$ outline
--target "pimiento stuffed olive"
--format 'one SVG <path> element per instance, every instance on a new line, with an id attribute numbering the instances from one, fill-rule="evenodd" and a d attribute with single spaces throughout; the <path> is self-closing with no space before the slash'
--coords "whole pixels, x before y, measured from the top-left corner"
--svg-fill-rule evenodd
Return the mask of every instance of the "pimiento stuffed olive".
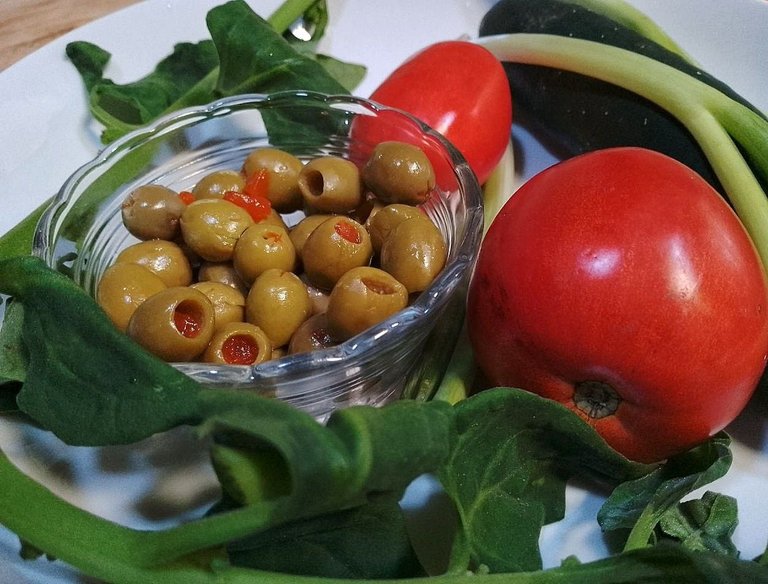
<path id="1" fill-rule="evenodd" d="M 238 240 L 233 255 L 233 263 L 236 270 L 242 279 L 249 284 L 253 283 L 260 274 L 269 269 L 274 268 L 290 271 L 294 269 L 296 262 L 296 253 L 290 238 L 286 230 L 279 226 L 266 223 L 257 223 L 246 229 Z"/>
<path id="2" fill-rule="evenodd" d="M 409 293 L 420 292 L 426 289 L 444 267 L 447 256 L 447 247 L 440 231 L 431 220 L 425 217 L 411 217 L 397 225 L 383 242 L 380 255 L 381 267 L 395 277 L 407 288 Z"/>
<path id="3" fill-rule="evenodd" d="M 290 354 L 310 352 L 334 346 L 338 342 L 331 333 L 326 313 L 320 313 L 314 315 L 305 321 L 295 332 L 291 338 L 288 349 Z"/>
<path id="4" fill-rule="evenodd" d="M 167 286 L 188 286 L 192 280 L 192 269 L 187 256 L 181 246 L 171 241 L 159 240 L 149 240 L 132 245 L 125 249 L 117 256 L 115 263 L 132 263 L 142 265 L 160 277 Z"/>
<path id="5" fill-rule="evenodd" d="M 337 216 L 326 220 L 313 230 L 303 246 L 302 259 L 305 272 L 310 282 L 319 288 L 330 289 L 344 273 L 353 268 L 368 265 L 373 253 L 369 235 L 363 226 L 349 217 Z"/>
<path id="6" fill-rule="evenodd" d="M 323 156 L 303 162 L 289 153 L 273 148 L 260 148 L 248 155 L 239 171 L 215 171 L 204 176 L 191 190 L 178 193 L 155 184 L 137 188 L 125 199 L 122 210 L 125 227 L 137 238 L 153 236 L 126 248 L 104 274 L 97 291 L 98 300 L 115 325 L 158 356 L 169 361 L 201 360 L 230 365 L 253 365 L 288 354 L 328 347 L 350 338 L 406 307 L 411 294 L 425 289 L 444 266 L 447 248 L 440 231 L 416 202 L 423 200 L 436 187 L 417 148 L 399 143 L 383 144 L 367 166 L 370 179 L 364 190 L 358 164 L 336 156 Z M 284 215 L 303 207 L 304 216 Z M 391 192 L 401 182 L 399 195 Z M 414 167 L 403 171 L 400 163 Z"/>
<path id="7" fill-rule="evenodd" d="M 362 332 L 406 307 L 408 302 L 408 290 L 389 273 L 375 267 L 359 267 L 346 272 L 337 282 L 330 295 L 327 314 L 330 331 L 335 338 L 346 339 Z"/>
<path id="8" fill-rule="evenodd" d="M 222 283 L 234 288 L 244 295 L 247 293 L 247 286 L 235 269 L 231 262 L 202 262 L 198 269 L 197 277 L 200 282 L 206 281 Z"/>
<path id="9" fill-rule="evenodd" d="M 256 176 L 260 172 L 265 172 L 265 195 L 270 201 L 274 209 L 282 213 L 289 213 L 300 209 L 303 202 L 301 191 L 298 182 L 298 178 L 303 166 L 301 160 L 289 153 L 279 149 L 266 147 L 254 150 L 246 159 L 243 164 L 242 171 L 248 181 L 250 177 Z"/>
<path id="10" fill-rule="evenodd" d="M 127 328 L 127 334 L 150 352 L 169 362 L 181 362 L 194 360 L 204 352 L 214 333 L 214 309 L 209 299 L 201 292 L 185 285 L 165 289 L 151 296 L 138 306 L 130 319 Z"/>
<path id="11" fill-rule="evenodd" d="M 424 215 L 420 208 L 405 204 L 399 203 L 393 203 L 385 206 L 373 212 L 366 223 L 366 227 L 370 235 L 373 248 L 376 253 L 380 252 L 383 243 L 393 229 L 400 223 L 407 219 L 418 216 L 423 217 Z"/>
<path id="12" fill-rule="evenodd" d="M 299 185 L 305 205 L 311 213 L 348 213 L 354 210 L 362 201 L 362 190 L 359 169 L 352 161 L 334 156 L 325 156 L 311 160 L 303 167 L 298 179 Z"/>
<path id="13" fill-rule="evenodd" d="M 247 321 L 260 327 L 267 335 L 275 347 L 287 345 L 296 330 L 312 313 L 312 304 L 306 284 L 295 274 L 289 271 L 278 269 L 269 269 L 262 273 L 254 282 L 247 296 L 245 308 Z"/>
<path id="14" fill-rule="evenodd" d="M 421 149 L 413 145 L 396 141 L 388 141 L 378 144 L 363 168 L 362 177 L 365 184 L 381 200 L 386 203 L 405 203 L 411 205 L 423 204 L 435 188 L 435 174 L 429 159 Z"/>
<path id="15" fill-rule="evenodd" d="M 169 188 L 159 185 L 150 184 L 141 186 L 134 190 L 123 202 L 121 206 L 121 212 L 123 224 L 130 233 L 141 240 L 159 239 L 172 240 L 178 236 L 180 218 L 186 206 L 177 193 Z"/>
<path id="16" fill-rule="evenodd" d="M 244 322 L 233 322 L 226 325 L 214 334 L 203 355 L 203 360 L 207 362 L 234 365 L 245 365 L 252 366 L 271 359 L 273 355 L 273 348 L 266 334 L 258 327 L 252 324 Z"/>
<path id="17" fill-rule="evenodd" d="M 223 198 L 226 193 L 231 191 L 242 192 L 246 183 L 245 178 L 238 172 L 231 170 L 223 170 L 210 173 L 197 182 L 191 192 L 197 200 L 211 198 L 216 199 Z"/>
<path id="18" fill-rule="evenodd" d="M 159 276 L 144 266 L 132 263 L 115 263 L 107 269 L 100 280 L 97 290 L 97 302 L 106 313 L 118 329 L 125 331 L 131 317 L 138 306 L 151 296 L 167 287 Z"/>
<path id="19" fill-rule="evenodd" d="M 199 281 L 190 286 L 206 295 L 213 305 L 214 311 L 215 330 L 219 331 L 226 325 L 232 322 L 240 322 L 244 321 L 245 308 L 245 297 L 240 291 L 233 287 L 221 282 L 203 281 Z"/>
<path id="20" fill-rule="evenodd" d="M 181 230 L 185 242 L 195 253 L 205 260 L 218 262 L 231 260 L 235 246 L 241 235 L 249 226 L 253 224 L 253 220 L 246 210 L 228 201 L 221 199 L 201 199 L 190 204 L 185 210 L 181 217 Z"/>

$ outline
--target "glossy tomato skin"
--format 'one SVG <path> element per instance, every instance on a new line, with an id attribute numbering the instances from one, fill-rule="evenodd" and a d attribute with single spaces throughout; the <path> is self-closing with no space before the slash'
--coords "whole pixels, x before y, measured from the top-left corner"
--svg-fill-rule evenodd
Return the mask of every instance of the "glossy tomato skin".
<path id="1" fill-rule="evenodd" d="M 446 41 L 431 45 L 412 56 L 391 73 L 370 96 L 373 101 L 408 112 L 442 134 L 461 152 L 482 185 L 501 158 L 509 142 L 512 119 L 512 104 L 509 86 L 503 67 L 496 57 L 485 48 L 467 41 Z M 382 138 L 371 137 L 374 144 Z M 384 139 L 395 139 L 386 135 Z"/>
<path id="2" fill-rule="evenodd" d="M 514 194 L 493 223 L 482 246 L 468 297 L 468 327 L 478 364 L 493 385 L 519 387 L 559 401 L 586 419 L 615 449 L 631 459 L 646 462 L 659 461 L 703 441 L 730 423 L 746 405 L 765 367 L 768 350 L 768 288 L 764 269 L 741 223 L 722 198 L 693 171 L 662 154 L 638 148 L 617 148 L 584 154 L 561 163 L 532 178 Z M 612 402 L 610 393 L 576 404 L 579 391 L 585 387 L 612 388 L 616 400 Z"/>

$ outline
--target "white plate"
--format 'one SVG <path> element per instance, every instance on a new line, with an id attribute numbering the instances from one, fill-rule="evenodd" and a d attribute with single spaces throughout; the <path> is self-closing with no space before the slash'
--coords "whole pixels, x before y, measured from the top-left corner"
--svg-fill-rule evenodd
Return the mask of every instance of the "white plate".
<path id="1" fill-rule="evenodd" d="M 146 0 L 70 33 L 0 73 L 0 208 L 0 234 L 6 231 L 54 193 L 71 172 L 94 156 L 99 148 L 98 127 L 90 121 L 79 76 L 63 54 L 67 42 L 84 39 L 98 44 L 114 54 L 108 74 L 120 83 L 143 76 L 180 41 L 195 41 L 207 37 L 204 16 L 219 0 Z M 110 519 L 137 526 L 163 526 L 162 510 L 152 505 L 165 488 L 192 511 L 210 497 L 213 478 L 195 459 L 174 461 L 152 440 L 136 448 L 100 449 L 68 448 L 50 436 L 4 420 L 0 424 L 0 446 L 22 468 L 71 502 Z M 328 54 L 367 65 L 369 73 L 357 93 L 367 95 L 402 60 L 430 42 L 476 34 L 479 22 L 494 0 L 391 0 L 385 3 L 362 0 L 331 0 L 331 26 L 321 48 Z M 764 80 L 768 65 L 764 32 L 768 23 L 768 3 L 758 0 L 632 0 L 658 22 L 709 71 L 725 81 L 764 111 L 768 111 L 768 95 Z M 734 466 L 727 476 L 708 488 L 734 496 L 739 501 L 741 522 L 733 538 L 746 559 L 763 552 L 768 532 L 768 510 L 760 496 L 768 491 L 768 408 L 764 397 L 761 404 L 753 403 L 729 430 L 733 437 Z M 567 492 L 567 520 L 545 529 L 541 540 L 545 566 L 553 566 L 572 553 L 585 562 L 606 554 L 594 517 L 603 499 L 574 487 Z M 0 582 L 75 582 L 79 579 L 66 567 L 43 560 L 25 564 L 17 558 L 18 543 L 14 535 L 0 528 Z M 519 133 L 526 161 L 522 179 L 554 161 L 529 136 Z M 420 509 L 435 491 L 427 479 L 417 481 L 405 496 L 408 509 Z M 415 530 L 440 519 L 429 513 L 413 513 Z M 276 0 L 251 2 L 264 17 L 280 3 Z M 183 434 L 163 439 L 184 440 Z"/>

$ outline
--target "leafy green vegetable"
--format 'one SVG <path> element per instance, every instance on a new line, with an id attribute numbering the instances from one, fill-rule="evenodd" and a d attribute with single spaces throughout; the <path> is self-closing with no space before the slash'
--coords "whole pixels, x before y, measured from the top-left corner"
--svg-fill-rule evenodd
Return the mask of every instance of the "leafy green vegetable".
<path id="1" fill-rule="evenodd" d="M 542 526 L 564 518 L 565 484 L 574 475 L 598 477 L 611 484 L 647 473 L 650 467 L 629 461 L 608 447 L 594 430 L 562 405 L 522 391 L 494 390 L 481 393 L 456 405 L 459 440 L 447 465 L 441 470 L 440 477 L 448 493 L 457 503 L 463 532 L 454 551 L 453 565 L 463 571 L 470 567 L 484 565 L 493 572 L 534 570 L 542 568 L 538 548 L 538 535 Z"/>
<path id="2" fill-rule="evenodd" d="M 92 298 L 67 277 L 46 267 L 42 260 L 30 257 L 17 257 L 0 263 L 0 292 L 10 295 L 24 307 L 21 334 L 22 347 L 8 348 L 27 355 L 26 372 L 22 379 L 24 384 L 17 398 L 21 409 L 70 444 L 109 444 L 135 441 L 183 423 L 194 413 L 194 394 L 199 388 L 191 379 L 150 355 L 114 327 Z M 97 354 L 99 358 L 83 358 Z"/>
<path id="3" fill-rule="evenodd" d="M 272 529 L 228 546 L 229 557 L 233 565 L 273 572 L 302 575 L 321 575 L 332 578 L 358 579 L 411 577 L 423 573 L 410 542 L 405 526 L 403 514 L 396 500 L 378 500 L 356 508 Z"/>
<path id="4" fill-rule="evenodd" d="M 708 491 L 699 499 L 682 502 L 661 516 L 659 526 L 664 533 L 678 540 L 687 548 L 696 551 L 704 551 L 708 550 L 736 557 L 740 555 L 731 538 L 738 522 L 737 502 L 734 498 L 714 492 Z"/>
<path id="5" fill-rule="evenodd" d="M 655 529 L 667 514 L 681 512 L 677 505 L 684 497 L 700 487 L 724 476 L 730 466 L 732 458 L 729 448 L 730 438 L 722 433 L 710 441 L 672 458 L 664 465 L 641 477 L 618 486 L 612 493 L 599 512 L 598 521 L 604 531 L 631 529 L 624 549 L 642 547 L 654 542 L 656 536 Z"/>
<path id="6" fill-rule="evenodd" d="M 67 55 L 80 73 L 89 96 L 90 110 L 93 116 L 105 126 L 101 140 L 109 142 L 163 115 L 188 106 L 206 104 L 218 98 L 243 93 L 267 93 L 290 89 L 312 90 L 328 93 L 347 93 L 357 85 L 366 71 L 363 67 L 316 55 L 306 47 L 290 43 L 282 37 L 285 27 L 308 10 L 317 18 L 328 16 L 323 2 L 307 0 L 288 2 L 275 14 L 275 19 L 263 20 L 242 0 L 232 0 L 209 11 L 206 19 L 211 39 L 193 43 L 181 43 L 146 76 L 132 83 L 117 84 L 104 76 L 110 54 L 92 43 L 74 42 L 67 46 Z"/>

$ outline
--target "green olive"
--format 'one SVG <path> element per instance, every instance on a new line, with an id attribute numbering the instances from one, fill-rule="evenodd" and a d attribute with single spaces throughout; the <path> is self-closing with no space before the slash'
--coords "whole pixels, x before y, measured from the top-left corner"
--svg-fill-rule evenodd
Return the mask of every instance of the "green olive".
<path id="1" fill-rule="evenodd" d="M 330 289 L 344 273 L 353 268 L 368 265 L 373 253 L 369 235 L 363 226 L 350 218 L 342 216 L 334 216 L 326 220 L 314 229 L 307 239 L 302 250 L 302 258 L 304 270 L 311 284 L 323 289 Z"/>
<path id="2" fill-rule="evenodd" d="M 420 216 L 423 217 L 424 215 L 420 208 L 410 205 L 395 203 L 383 207 L 372 214 L 366 224 L 366 227 L 370 235 L 373 248 L 376 254 L 380 252 L 382 244 L 394 227 L 403 221 L 412 217 Z"/>
<path id="3" fill-rule="evenodd" d="M 318 214 L 314 215 L 309 215 L 305 217 L 290 229 L 289 234 L 297 253 L 297 257 L 301 258 L 303 247 L 307 239 L 314 229 L 327 219 L 333 216 L 329 214 Z"/>
<path id="4" fill-rule="evenodd" d="M 176 243 L 164 240 L 148 240 L 131 245 L 118 254 L 115 263 L 132 263 L 142 265 L 160 277 L 168 287 L 189 285 L 192 280 L 192 269 L 188 258 L 183 249 Z"/>
<path id="5" fill-rule="evenodd" d="M 305 205 L 310 213 L 348 213 L 355 209 L 362 202 L 362 192 L 360 174 L 357 166 L 349 160 L 335 156 L 323 156 L 311 160 L 302 168 L 298 181 Z"/>
<path id="6" fill-rule="evenodd" d="M 427 156 L 420 148 L 403 142 L 387 141 L 378 144 L 362 171 L 362 177 L 365 184 L 379 199 L 386 203 L 404 203 L 414 205 L 425 202 L 435 187 L 435 173 Z"/>
<path id="7" fill-rule="evenodd" d="M 260 223 L 264 223 L 279 226 L 288 232 L 289 229 L 282 216 L 273 208 L 265 219 L 261 220 Z"/>
<path id="8" fill-rule="evenodd" d="M 297 275 L 289 271 L 277 269 L 269 269 L 260 274 L 251 287 L 246 300 L 246 320 L 260 327 L 268 336 L 274 347 L 280 347 L 287 344 L 296 330 L 312 313 L 312 306 L 307 287 Z"/>
<path id="9" fill-rule="evenodd" d="M 208 297 L 214 308 L 214 316 L 215 330 L 218 331 L 231 322 L 242 322 L 244 318 L 245 296 L 235 288 L 220 282 L 203 281 L 192 284 L 191 287 L 200 291 Z"/>
<path id="10" fill-rule="evenodd" d="M 303 323 L 296 331 L 291 338 L 288 348 L 290 354 L 310 352 L 330 347 L 338 343 L 331 333 L 326 313 L 320 313 L 312 316 Z"/>
<path id="11" fill-rule="evenodd" d="M 138 187 L 128 195 L 121 205 L 121 212 L 123 223 L 130 233 L 141 240 L 158 239 L 173 240 L 178 236 L 180 217 L 186 206 L 175 191 L 159 185 L 150 184 Z"/>
<path id="12" fill-rule="evenodd" d="M 241 173 L 233 170 L 222 170 L 209 173 L 196 183 L 191 192 L 197 200 L 204 199 L 221 199 L 228 191 L 243 192 L 245 184 L 245 179 Z"/>
<path id="13" fill-rule="evenodd" d="M 279 226 L 266 223 L 257 223 L 250 226 L 241 236 L 236 244 L 233 256 L 233 264 L 239 275 L 247 284 L 251 284 L 260 274 L 271 268 L 292 271 L 296 264 L 296 253 L 294 247 L 286 230 Z"/>
<path id="14" fill-rule="evenodd" d="M 203 262 L 199 268 L 197 277 L 198 281 L 220 282 L 234 288 L 244 295 L 247 293 L 247 287 L 245 283 L 239 275 L 231 262 Z"/>
<path id="15" fill-rule="evenodd" d="M 214 309 L 208 298 L 201 292 L 189 286 L 166 288 L 149 297 L 137 307 L 130 320 L 126 331 L 129 336 L 149 351 L 164 360 L 170 362 L 192 361 L 204 352 L 214 332 Z"/>
<path id="16" fill-rule="evenodd" d="M 444 267 L 447 256 L 447 247 L 440 231 L 426 215 L 421 217 L 413 217 L 402 222 L 393 229 L 383 243 L 380 255 L 381 268 L 390 273 L 406 287 L 409 293 L 424 291 Z"/>
<path id="17" fill-rule="evenodd" d="M 220 199 L 200 199 L 190 204 L 181 216 L 181 228 L 184 239 L 187 245 L 204 260 L 218 262 L 231 260 L 237 239 L 252 224 L 253 220 L 246 210 L 228 201 Z"/>
<path id="18" fill-rule="evenodd" d="M 227 324 L 214 334 L 202 357 L 205 362 L 234 365 L 246 365 L 250 366 L 257 365 L 271 359 L 273 355 L 273 349 L 267 336 L 260 328 L 252 324 L 243 322 L 234 322 Z"/>
<path id="19" fill-rule="evenodd" d="M 373 267 L 360 267 L 350 270 L 341 277 L 334 287 L 330 295 L 327 314 L 330 331 L 335 338 L 345 340 L 370 328 L 406 307 L 408 300 L 408 293 L 405 287 L 387 272 Z"/>
<path id="20" fill-rule="evenodd" d="M 99 304 L 119 330 L 125 331 L 130 319 L 137 307 L 149 297 L 167 287 L 161 278 L 142 265 L 130 263 L 117 263 L 106 269 L 99 282 L 96 297 Z"/>
<path id="21" fill-rule="evenodd" d="M 322 290 L 314 286 L 309 285 L 307 288 L 312 306 L 312 313 L 315 314 L 323 313 L 327 311 L 329 292 L 325 290 Z"/>
<path id="22" fill-rule="evenodd" d="M 302 205 L 302 196 L 298 184 L 298 177 L 303 167 L 301 160 L 285 151 L 274 148 L 265 147 L 257 149 L 250 153 L 244 162 L 242 170 L 247 179 L 261 171 L 266 171 L 267 196 L 276 210 L 282 213 L 289 213 L 300 209 Z"/>

